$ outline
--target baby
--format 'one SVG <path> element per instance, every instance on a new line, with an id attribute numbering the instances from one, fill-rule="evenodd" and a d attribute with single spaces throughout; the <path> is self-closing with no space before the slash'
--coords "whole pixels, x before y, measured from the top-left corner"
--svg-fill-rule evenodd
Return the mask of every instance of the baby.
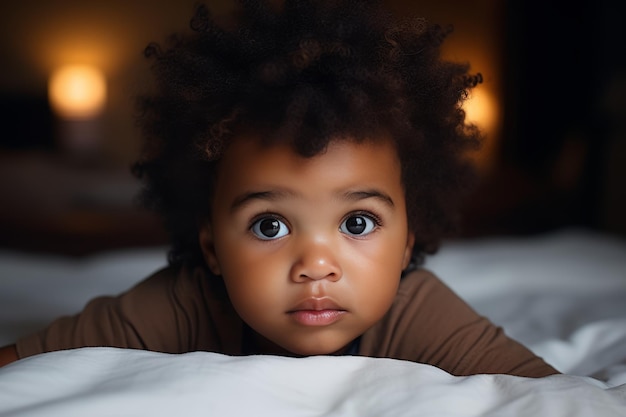
<path id="1" fill-rule="evenodd" d="M 269 354 L 296 356 L 319 355 L 357 355 L 394 358 L 430 364 L 456 375 L 499 373 L 540 377 L 558 372 L 475 311 L 421 265 L 425 255 L 435 253 L 442 238 L 453 229 L 458 203 L 471 181 L 473 170 L 465 155 L 479 144 L 480 132 L 466 123 L 461 103 L 482 77 L 468 73 L 468 65 L 441 60 L 440 46 L 448 32 L 421 19 L 399 20 L 373 0 L 288 0 L 283 3 L 246 0 L 230 24 L 218 26 L 205 6 L 198 7 L 191 21 L 191 33 L 173 37 L 165 48 L 151 44 L 145 52 L 153 62 L 155 90 L 139 99 L 145 146 L 133 172 L 145 181 L 144 203 L 161 214 L 172 240 L 168 266 L 119 296 L 95 298 L 76 316 L 59 318 L 48 327 L 0 350 L 0 364 L 39 353 L 79 347 L 108 346 L 168 352 L 211 351 L 230 355 Z"/>

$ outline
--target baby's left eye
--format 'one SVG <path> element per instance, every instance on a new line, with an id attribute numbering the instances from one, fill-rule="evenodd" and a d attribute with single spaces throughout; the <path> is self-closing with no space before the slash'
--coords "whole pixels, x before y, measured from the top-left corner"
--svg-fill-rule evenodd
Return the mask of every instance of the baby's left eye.
<path id="1" fill-rule="evenodd" d="M 370 233 L 375 229 L 377 225 L 375 221 L 371 217 L 364 215 L 352 215 L 347 218 L 341 223 L 340 228 L 341 232 L 354 236 L 362 236 L 366 235 Z"/>

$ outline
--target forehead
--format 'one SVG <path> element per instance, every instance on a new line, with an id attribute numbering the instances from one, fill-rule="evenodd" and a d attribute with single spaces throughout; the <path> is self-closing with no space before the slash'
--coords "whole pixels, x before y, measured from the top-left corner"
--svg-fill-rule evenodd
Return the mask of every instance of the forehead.
<path id="1" fill-rule="evenodd" d="M 331 141 L 324 151 L 312 157 L 304 157 L 296 152 L 288 145 L 265 145 L 259 140 L 253 137 L 238 137 L 225 152 L 218 168 L 212 204 L 212 213 L 231 210 L 245 195 L 257 195 L 288 196 L 315 206 L 335 201 L 342 196 L 373 193 L 388 196 L 398 208 L 403 206 L 405 198 L 398 155 L 392 140 L 384 140 L 357 142 L 349 139 Z"/>
<path id="2" fill-rule="evenodd" d="M 364 180 L 385 179 L 400 181 L 401 164 L 394 141 L 384 136 L 358 141 L 348 137 L 331 140 L 323 151 L 313 156 L 302 156 L 290 144 L 269 144 L 254 135 L 237 136 L 225 151 L 218 165 L 218 179 L 239 179 L 258 180 L 284 176 L 297 175 L 321 177 L 337 178 L 343 176 L 360 177 Z"/>

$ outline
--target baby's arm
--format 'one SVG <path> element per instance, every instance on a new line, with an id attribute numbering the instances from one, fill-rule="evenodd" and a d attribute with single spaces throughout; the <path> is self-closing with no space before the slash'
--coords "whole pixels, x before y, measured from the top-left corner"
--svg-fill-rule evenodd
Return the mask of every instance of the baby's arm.
<path id="1" fill-rule="evenodd" d="M 9 346 L 0 347 L 0 367 L 1 367 L 18 360 L 17 350 L 15 345 L 7 345 Z"/>
<path id="2" fill-rule="evenodd" d="M 466 375 L 483 373 L 492 374 L 507 374 L 532 377 L 547 376 L 558 372 L 524 346 L 504 334 L 503 330 L 478 314 L 471 307 L 435 276 L 424 270 L 419 270 L 408 275 L 404 278 L 395 304 L 381 324 L 363 337 L 362 348 L 377 347 L 373 351 L 374 356 L 387 356 L 435 365 L 455 375 Z"/>
<path id="3" fill-rule="evenodd" d="M 79 314 L 59 318 L 41 331 L 18 340 L 13 349 L 7 349 L 7 360 L 12 359 L 11 353 L 16 353 L 19 359 L 41 353 L 68 349 L 97 346 L 141 349 L 173 353 L 183 352 L 194 348 L 188 341 L 193 340 L 194 326 L 193 320 L 188 320 L 188 309 L 195 307 L 198 290 L 193 279 L 178 274 L 176 270 L 168 268 L 157 273 L 117 297 L 100 297 L 90 301 Z"/>

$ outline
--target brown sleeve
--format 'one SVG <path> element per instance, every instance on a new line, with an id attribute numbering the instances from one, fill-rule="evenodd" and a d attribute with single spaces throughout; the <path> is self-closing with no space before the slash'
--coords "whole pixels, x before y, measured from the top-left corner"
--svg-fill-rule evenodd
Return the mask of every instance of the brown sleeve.
<path id="1" fill-rule="evenodd" d="M 442 282 L 428 271 L 418 270 L 408 275 L 402 280 L 396 300 L 387 315 L 380 322 L 364 335 L 361 344 L 361 353 L 370 356 L 390 357 L 434 365 L 454 375 L 487 374 L 507 374 L 532 377 L 540 377 L 559 373 L 522 345 L 506 336 L 501 328 L 494 325 L 487 319 L 479 315 Z"/>
<path id="2" fill-rule="evenodd" d="M 219 343 L 220 339 L 211 317 L 208 301 L 205 277 L 191 271 L 179 270 L 168 268 L 156 273 L 126 292 L 116 297 L 99 297 L 89 302 L 79 314 L 58 319 L 42 331 L 18 340 L 16 344 L 19 358 L 45 352 L 75 348 L 100 346 L 141 349 L 172 353 L 179 353 L 202 348 L 209 350 Z"/>

